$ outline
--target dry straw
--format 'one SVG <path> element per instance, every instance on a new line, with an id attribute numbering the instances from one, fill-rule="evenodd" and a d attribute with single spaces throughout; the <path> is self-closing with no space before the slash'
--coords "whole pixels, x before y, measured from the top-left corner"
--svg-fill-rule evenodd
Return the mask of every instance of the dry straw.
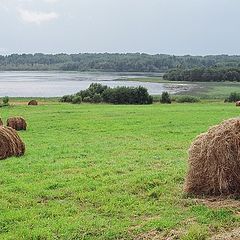
<path id="1" fill-rule="evenodd" d="M 220 124 L 209 129 L 207 133 L 202 134 L 196 138 L 189 150 L 189 170 L 185 184 L 185 192 L 188 193 L 198 195 L 211 195 L 215 196 L 222 195 L 240 195 L 240 118 L 233 118 L 235 119 L 230 119 Z"/>
<path id="2" fill-rule="evenodd" d="M 18 131 L 22 130 L 26 130 L 27 126 L 26 121 L 25 122 L 24 118 L 20 117 L 11 117 L 13 118 L 9 118 L 7 121 L 7 126 L 12 128 Z"/>
<path id="3" fill-rule="evenodd" d="M 0 160 L 5 159 L 9 157 L 15 156 L 16 157 L 22 156 L 25 152 L 25 146 L 24 144 L 15 130 L 9 127 L 5 127 L 1 126 L 0 129 Z"/>

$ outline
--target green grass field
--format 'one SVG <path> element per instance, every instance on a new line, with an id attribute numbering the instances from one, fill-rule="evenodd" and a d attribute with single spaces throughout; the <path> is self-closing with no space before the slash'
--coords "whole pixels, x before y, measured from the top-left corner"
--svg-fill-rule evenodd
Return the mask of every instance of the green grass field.
<path id="1" fill-rule="evenodd" d="M 185 240 L 204 240 L 208 236 L 239 227 L 240 219 L 240 208 L 237 200 L 229 200 L 231 205 L 223 204 L 219 207 L 212 206 L 199 199 L 187 198 L 183 193 L 183 185 L 187 167 L 187 151 L 192 140 L 199 134 L 205 131 L 212 125 L 219 123 L 224 119 L 239 116 L 240 110 L 232 104 L 216 103 L 181 104 L 163 105 L 157 104 L 146 106 L 128 106 L 98 105 L 84 104 L 80 105 L 62 104 L 54 102 L 44 102 L 42 106 L 32 107 L 19 105 L 0 109 L 1 117 L 5 120 L 11 116 L 22 115 L 27 121 L 29 126 L 27 132 L 19 132 L 26 145 L 27 150 L 24 157 L 8 159 L 0 162 L 0 239 L 149 239 L 156 235 L 160 239 L 166 239 L 167 234 L 175 234 Z"/>

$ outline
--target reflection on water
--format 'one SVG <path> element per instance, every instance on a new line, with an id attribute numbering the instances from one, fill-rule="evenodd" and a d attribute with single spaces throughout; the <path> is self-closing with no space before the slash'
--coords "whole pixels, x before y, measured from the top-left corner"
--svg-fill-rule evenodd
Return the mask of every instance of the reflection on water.
<path id="1" fill-rule="evenodd" d="M 101 83 L 107 85 L 111 87 L 122 86 L 142 86 L 147 88 L 150 94 L 156 95 L 160 94 L 164 91 L 167 91 L 171 93 L 174 93 L 182 91 L 187 91 L 192 86 L 187 84 L 174 84 L 152 83 L 142 82 L 126 81 L 122 81 L 127 78 L 144 77 L 149 75 L 144 74 L 116 73 L 91 73 L 69 72 L 0 72 L 0 96 L 21 97 L 54 97 L 61 96 L 67 94 L 72 94 L 77 92 L 81 90 L 87 89 L 92 82 Z"/>

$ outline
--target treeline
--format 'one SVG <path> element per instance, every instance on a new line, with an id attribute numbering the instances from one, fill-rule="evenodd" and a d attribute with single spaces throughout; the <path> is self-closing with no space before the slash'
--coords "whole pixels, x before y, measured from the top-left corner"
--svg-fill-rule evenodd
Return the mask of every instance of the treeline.
<path id="1" fill-rule="evenodd" d="M 92 83 L 89 87 L 88 89 L 84 90 L 72 95 L 67 95 L 63 96 L 60 100 L 60 102 L 66 102 L 76 104 L 80 104 L 81 102 L 92 103 L 98 103 L 105 102 L 103 103 L 124 104 L 151 104 L 153 103 L 153 99 L 151 95 L 150 96 L 146 88 L 140 86 L 138 87 L 121 87 L 111 88 L 107 86 L 100 84 L 96 83 Z"/>
<path id="2" fill-rule="evenodd" d="M 78 54 L 58 54 L 54 55 L 37 53 L 38 54 L 14 54 L 6 56 L 0 56 L 0 70 L 53 70 L 76 71 L 97 71 L 120 72 L 165 72 L 171 69 L 177 68 L 180 69 L 220 67 L 233 67 L 237 68 L 240 67 L 240 56 L 217 55 L 215 56 L 192 56 L 188 55 L 184 56 L 179 56 L 160 54 L 153 55 L 137 53 L 115 54 L 104 53 L 100 54 L 92 54 L 88 53 Z"/>
<path id="3" fill-rule="evenodd" d="M 209 68 L 203 68 L 183 69 L 176 69 L 168 71 L 163 77 L 165 80 L 178 81 L 190 81 L 195 82 L 193 81 L 204 82 L 208 82 L 212 81 L 216 82 L 225 81 L 235 81 L 240 82 L 240 67 L 238 68 L 232 68 L 223 67 L 225 68 L 217 67 L 213 67 Z"/>

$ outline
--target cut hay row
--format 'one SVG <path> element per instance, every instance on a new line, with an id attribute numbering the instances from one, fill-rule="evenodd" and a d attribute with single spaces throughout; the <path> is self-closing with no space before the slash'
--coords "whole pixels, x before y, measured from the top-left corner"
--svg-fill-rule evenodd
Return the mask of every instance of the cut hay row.
<path id="1" fill-rule="evenodd" d="M 230 119 L 220 124 L 209 129 L 207 133 L 202 134 L 196 138 L 189 150 L 189 170 L 185 184 L 185 192 L 197 195 L 223 195 L 240 194 L 240 118 L 233 118 L 235 119 Z"/>
<path id="2" fill-rule="evenodd" d="M 9 118 L 7 121 L 7 126 L 12 128 L 18 131 L 22 130 L 26 130 L 27 126 L 27 124 L 25 120 L 23 119 L 25 118 L 19 117 L 11 117 L 13 118 Z"/>
<path id="3" fill-rule="evenodd" d="M 10 127 L 5 127 L 1 126 L 0 129 L 0 160 L 15 156 L 16 157 L 22 156 L 25 152 L 25 146 L 23 142 L 20 138 L 16 131 Z"/>

